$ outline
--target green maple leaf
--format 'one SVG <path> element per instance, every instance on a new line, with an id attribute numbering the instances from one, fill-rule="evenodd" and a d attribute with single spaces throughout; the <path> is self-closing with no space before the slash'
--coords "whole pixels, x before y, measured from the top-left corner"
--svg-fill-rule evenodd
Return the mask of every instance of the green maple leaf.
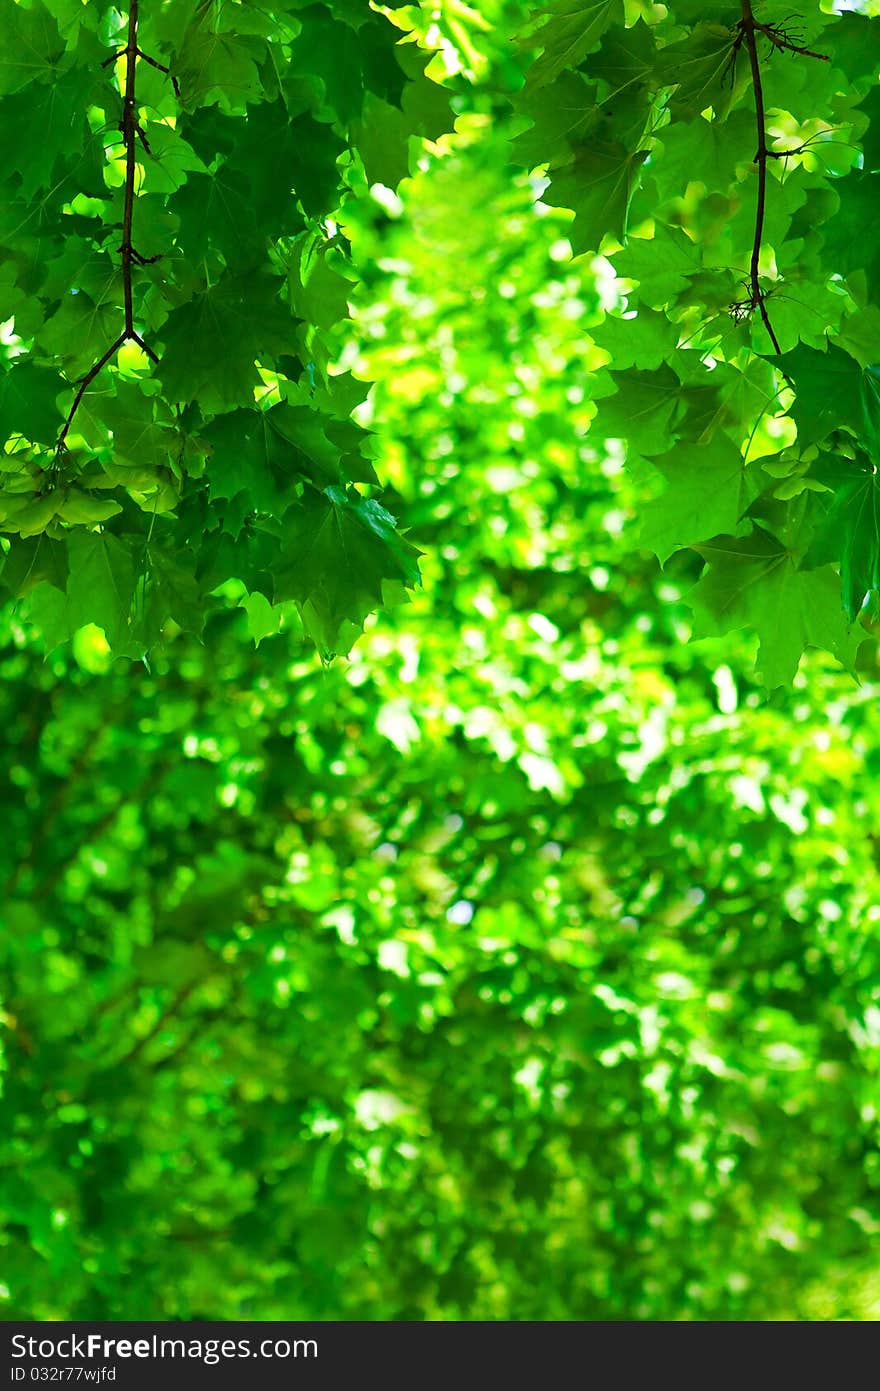
<path id="1" fill-rule="evenodd" d="M 681 229 L 656 222 L 653 238 L 630 237 L 624 250 L 614 255 L 613 264 L 617 276 L 638 282 L 638 298 L 644 304 L 656 309 L 662 308 L 676 298 L 703 266 L 701 250 Z"/>
<path id="2" fill-rule="evenodd" d="M 629 150 L 619 142 L 590 141 L 576 148 L 572 163 L 552 173 L 552 198 L 557 205 L 570 208 L 575 214 L 575 221 L 570 232 L 570 241 L 576 254 L 597 250 L 607 234 L 621 242 L 625 239 L 629 208 L 641 165 L 647 157 L 647 152 Z"/>
<path id="3" fill-rule="evenodd" d="M 103 465 L 114 480 L 132 488 L 149 487 L 170 469 L 172 460 L 180 453 L 181 441 L 176 431 L 156 420 L 156 398 L 147 396 L 138 384 L 117 379 L 114 394 L 102 395 L 98 422 L 112 432 L 112 457 Z M 99 443 L 98 439 L 92 439 L 93 446 Z"/>
<path id="4" fill-rule="evenodd" d="M 169 617 L 181 628 L 196 635 L 201 634 L 206 618 L 204 595 L 193 573 L 194 557 L 165 551 L 151 545 L 147 551 L 146 585 L 142 613 L 136 613 L 133 635 L 148 648 L 157 642 Z"/>
<path id="5" fill-rule="evenodd" d="M 607 438 L 619 438 L 627 441 L 636 452 L 651 456 L 664 453 L 674 442 L 673 426 L 681 412 L 682 406 L 679 397 L 681 386 L 679 379 L 669 367 L 665 366 L 651 372 L 632 370 L 608 373 L 608 385 L 601 381 L 594 390 L 598 413 L 594 428 Z M 603 394 L 610 389 L 615 389 L 613 394 Z"/>
<path id="6" fill-rule="evenodd" d="M 864 368 L 861 383 L 861 390 L 866 447 L 875 465 L 880 467 L 880 364 L 872 364 Z"/>
<path id="7" fill-rule="evenodd" d="M 688 597 L 696 617 L 695 636 L 717 636 L 742 627 L 754 630 L 760 639 L 759 667 L 767 684 L 771 687 L 790 683 L 805 648 L 812 646 L 830 651 L 847 669 L 852 671 L 857 650 L 865 635 L 859 628 L 851 629 L 841 606 L 839 580 L 831 565 L 814 570 L 799 570 L 797 556 L 764 531 L 758 528 L 748 537 L 721 536 L 711 543 L 695 547 L 708 563 L 707 571 Z"/>
<path id="8" fill-rule="evenodd" d="M 65 371 L 72 380 L 84 374 L 118 336 L 120 325 L 118 321 L 118 303 L 110 288 L 107 301 L 97 303 L 89 294 L 77 289 L 67 294 L 56 311 L 47 321 L 37 335 L 36 342 L 42 354 L 52 356 L 62 361 Z"/>
<path id="9" fill-rule="evenodd" d="M 815 276 L 823 273 L 808 263 L 802 270 L 796 265 L 787 273 L 784 285 L 771 297 L 768 310 L 771 315 L 773 328 L 784 356 L 802 343 L 824 352 L 829 334 L 838 335 L 838 328 L 845 313 L 846 303 L 837 284 L 816 283 Z M 752 319 L 752 336 L 764 334 L 763 325 Z M 766 343 L 766 337 L 760 337 L 761 349 Z"/>
<path id="10" fill-rule="evenodd" d="M 380 183 L 393 188 L 410 173 L 410 155 L 419 148 L 413 142 L 414 137 L 433 139 L 449 128 L 452 119 L 449 106 L 450 93 L 420 72 L 408 71 L 409 80 L 406 85 L 399 106 L 387 101 L 371 92 L 366 94 L 360 116 L 352 120 L 350 127 L 351 137 L 370 183 Z M 404 60 L 402 66 L 409 67 Z"/>
<path id="11" fill-rule="evenodd" d="M 296 600 L 306 626 L 325 651 L 335 651 L 341 626 L 347 623 L 360 628 L 366 615 L 383 602 L 388 585 L 413 586 L 418 583 L 417 550 L 396 531 L 394 519 L 377 502 L 337 487 L 329 487 L 320 494 L 309 488 L 301 502 L 288 511 L 284 519 L 284 546 L 288 561 L 275 574 L 274 601 Z"/>
<path id="12" fill-rule="evenodd" d="M 698 117 L 706 108 L 713 107 L 717 119 L 724 119 L 734 102 L 749 84 L 750 79 L 745 61 L 738 62 L 735 71 L 732 64 L 733 40 L 729 27 L 723 23 L 701 22 L 696 25 L 688 37 L 658 50 L 658 74 L 661 84 L 676 84 L 668 103 L 673 119 L 689 121 Z"/>
<path id="13" fill-rule="evenodd" d="M 725 436 L 719 435 L 706 445 L 680 445 L 670 454 L 652 460 L 651 467 L 660 472 L 667 483 L 662 495 L 645 504 L 641 534 L 641 541 L 653 549 L 662 563 L 676 550 L 722 533 L 734 532 L 749 505 L 764 485 L 745 464 L 740 450 Z"/>
<path id="14" fill-rule="evenodd" d="M 130 641 L 132 604 L 138 580 L 138 570 L 130 546 L 109 533 L 88 531 L 81 528 L 71 532 L 68 543 L 69 574 L 67 586 L 66 622 L 70 632 L 91 622 L 103 629 L 109 646 L 118 650 L 126 648 Z"/>
<path id="15" fill-rule="evenodd" d="M 541 87 L 555 81 L 564 70 L 577 67 L 590 51 L 598 47 L 603 34 L 612 24 L 624 20 L 624 7 L 621 0 L 558 0 L 541 11 L 544 21 L 540 28 L 523 40 L 523 46 L 533 48 L 539 45 L 543 51 L 530 68 L 527 78 L 528 87 Z"/>
<path id="16" fill-rule="evenodd" d="M 866 91 L 876 86 L 878 70 L 876 35 L 873 17 L 849 13 L 839 15 L 817 42 L 809 44 L 814 49 L 818 44 L 844 76 L 848 89 L 858 86 Z"/>
<path id="17" fill-rule="evenodd" d="M 399 100 L 404 80 L 402 71 L 385 41 L 384 28 L 364 6 L 357 31 L 345 20 L 339 20 L 323 6 L 310 5 L 297 16 L 301 31 L 292 49 L 291 74 L 298 80 L 317 87 L 324 102 L 344 126 L 361 114 L 366 94 L 371 94 L 394 103 Z"/>
<path id="18" fill-rule="evenodd" d="M 64 45 L 55 20 L 38 0 L 26 8 L 8 1 L 0 7 L 0 95 L 17 92 L 32 82 L 44 83 L 53 77 L 56 63 L 64 53 Z"/>
<path id="19" fill-rule="evenodd" d="M 831 560 L 839 563 L 844 612 L 852 622 L 856 620 L 869 594 L 880 596 L 880 480 L 876 465 L 863 455 L 854 460 L 839 456 L 824 455 L 811 474 L 832 490 L 832 497 L 809 552 L 810 559 L 818 564 Z"/>
<path id="20" fill-rule="evenodd" d="M 260 100 L 263 89 L 258 65 L 265 54 L 265 44 L 260 38 L 232 31 L 236 21 L 245 17 L 234 14 L 239 7 L 226 7 L 212 0 L 198 6 L 193 21 L 186 30 L 175 57 L 174 70 L 180 85 L 184 106 L 190 109 L 217 102 L 226 110 L 241 110 L 247 102 Z"/>
<path id="21" fill-rule="evenodd" d="M 670 358 L 676 346 L 680 330 L 664 315 L 643 307 L 636 315 L 626 318 L 607 312 L 604 322 L 590 332 L 597 346 L 610 354 L 612 368 L 619 370 L 635 367 L 646 369 L 657 369 Z"/>
<path id="22" fill-rule="evenodd" d="M 259 592 L 248 595 L 240 601 L 239 607 L 244 610 L 247 616 L 247 626 L 248 636 L 253 640 L 255 647 L 259 647 L 260 643 L 264 638 L 275 635 L 280 631 L 285 612 L 284 607 L 272 605 L 265 595 Z"/>
<path id="23" fill-rule="evenodd" d="M 265 275 L 235 276 L 227 274 L 216 284 L 197 294 L 192 300 L 172 312 L 160 331 L 165 346 L 157 370 L 170 401 L 185 403 L 198 400 L 205 412 L 221 412 L 242 404 L 252 404 L 254 387 L 260 383 L 256 360 L 274 352 L 296 352 L 295 323 L 286 306 L 279 300 L 279 281 Z"/>
<path id="24" fill-rule="evenodd" d="M 39 630 L 47 651 L 51 651 L 71 638 L 75 630 L 68 621 L 66 594 L 52 582 L 42 579 L 27 591 L 22 608 L 25 615 Z"/>
<path id="25" fill-rule="evenodd" d="M 5 167 L 18 172 L 20 193 L 30 200 L 39 191 L 49 187 L 60 160 L 71 173 L 81 153 L 88 128 L 86 113 L 95 79 L 94 73 L 87 69 L 76 68 L 56 76 L 50 86 L 31 86 L 5 98 L 0 104 L 0 127 L 4 134 Z"/>
<path id="26" fill-rule="evenodd" d="M 50 303 L 67 300 L 75 290 L 74 299 L 83 291 L 93 303 L 113 302 L 118 305 L 122 303 L 124 292 L 123 282 L 117 257 L 108 255 L 106 250 L 98 252 L 90 241 L 79 237 L 70 237 L 62 246 L 59 254 L 48 261 L 40 287 L 40 297 Z"/>
<path id="27" fill-rule="evenodd" d="M 859 438 L 864 427 L 863 368 L 848 354 L 831 344 L 825 353 L 801 344 L 782 356 L 768 356 L 767 360 L 773 362 L 793 385 L 796 395 L 789 412 L 797 424 L 799 445 L 803 448 L 823 440 L 836 429 L 848 426 Z"/>
<path id="28" fill-rule="evenodd" d="M 261 592 L 271 601 L 274 591 L 274 577 L 284 557 L 281 535 L 282 523 L 275 518 L 260 518 L 236 534 L 236 526 L 220 528 L 204 536 L 197 558 L 196 576 L 203 592 L 210 592 L 233 578 L 242 581 L 250 593 Z"/>
<path id="29" fill-rule="evenodd" d="M 410 173 L 410 137 L 415 133 L 406 115 L 396 106 L 368 92 L 365 98 L 360 117 L 352 122 L 352 136 L 369 184 L 377 183 L 393 188 Z"/>
<path id="30" fill-rule="evenodd" d="M 293 499 L 296 489 L 306 480 L 320 484 L 340 481 L 340 454 L 324 433 L 321 420 L 308 410 L 280 403 L 267 411 L 240 410 L 219 417 L 201 434 L 213 451 L 207 469 L 212 497 L 232 499 L 244 490 L 250 509 L 280 515 Z"/>
<path id="31" fill-rule="evenodd" d="M 137 569 L 129 546 L 106 533 L 77 528 L 70 533 L 63 548 L 67 553 L 64 561 L 53 552 L 50 569 L 37 563 L 43 548 L 38 548 L 34 557 L 34 568 L 40 579 L 35 585 L 21 585 L 18 592 L 27 594 L 27 614 L 40 629 L 49 650 L 68 640 L 79 627 L 92 623 L 102 628 L 110 646 L 118 652 L 128 652 L 131 644 L 131 613 L 137 582 Z"/>
<path id="32" fill-rule="evenodd" d="M 353 292 L 352 281 L 343 273 L 346 268 L 335 248 L 329 248 L 311 233 L 303 233 L 291 245 L 288 266 L 288 297 L 294 313 L 311 327 L 329 329 L 349 318 L 348 302 Z"/>
<path id="33" fill-rule="evenodd" d="M 529 122 L 529 128 L 517 134 L 512 142 L 516 157 L 525 167 L 533 168 L 546 163 L 552 170 L 564 166 L 572 160 L 574 148 L 584 145 L 597 124 L 600 116 L 596 98 L 596 88 L 579 72 L 565 72 L 554 83 L 554 102 L 548 103 L 546 91 L 527 89 L 516 97 L 516 111 Z"/>
<path id="34" fill-rule="evenodd" d="M 860 138 L 863 155 L 863 169 L 872 173 L 880 170 L 880 85 L 875 83 L 870 95 L 860 103 L 860 113 L 869 118 L 870 125 Z"/>
<path id="35" fill-rule="evenodd" d="M 34 442 L 52 443 L 61 428 L 61 416 L 54 402 L 65 384 L 55 371 L 19 359 L 13 366 L 0 373 L 0 442 L 4 442 L 14 435 L 21 435 Z"/>
<path id="36" fill-rule="evenodd" d="M 66 541 L 49 539 L 44 533 L 31 538 L 13 538 L 10 550 L 4 558 L 0 570 L 0 581 L 7 595 L 13 599 L 26 595 L 33 587 L 44 582 L 62 592 L 66 589 L 68 570 L 68 559 Z"/>
<path id="37" fill-rule="evenodd" d="M 170 202 L 185 227 L 200 198 L 208 200 L 190 231 L 203 229 L 227 255 L 227 247 L 235 255 L 236 225 L 240 224 L 238 239 L 247 247 L 257 233 L 264 236 L 295 232 L 294 197 L 310 215 L 325 215 L 337 202 L 339 175 L 335 162 L 346 147 L 329 124 L 315 121 L 309 114 L 293 115 L 283 99 L 249 104 L 245 115 L 229 116 L 212 109 L 197 112 L 183 127 L 188 140 L 207 165 L 217 164 L 210 174 L 190 179 Z M 267 149 L 273 151 L 271 160 L 265 159 Z"/>
<path id="38" fill-rule="evenodd" d="M 185 255 L 195 257 L 206 247 L 212 247 L 220 252 L 228 266 L 241 270 L 262 260 L 265 254 L 265 238 L 258 233 L 247 176 L 222 165 L 217 171 L 208 173 L 191 172 L 184 183 L 168 201 L 168 209 L 178 218 L 179 228 L 176 238 L 177 245 Z"/>
<path id="39" fill-rule="evenodd" d="M 336 162 L 345 149 L 345 144 L 328 123 L 315 121 L 308 113 L 293 118 L 282 100 L 248 109 L 248 133 L 256 157 L 268 148 L 274 150 L 271 164 L 261 157 L 245 164 L 246 151 L 242 151 L 240 163 L 250 174 L 253 181 L 257 214 L 262 225 L 281 230 L 287 208 L 286 192 L 290 188 L 308 216 L 324 217 L 338 202 L 339 173 Z"/>
<path id="40" fill-rule="evenodd" d="M 880 173 L 866 169 L 853 172 L 836 183 L 840 210 L 822 229 L 827 268 L 854 277 L 863 272 L 867 283 L 868 296 L 875 302 L 880 302 L 880 240 L 876 236 L 864 237 L 864 228 L 873 226 L 880 197 Z"/>
<path id="41" fill-rule="evenodd" d="M 614 101 L 633 88 L 654 87 L 657 55 L 653 28 L 645 24 L 636 24 L 629 28 L 618 25 L 610 26 L 604 34 L 598 52 L 591 53 L 587 66 L 590 80 L 603 83 L 603 98 L 605 102 Z"/>
<path id="42" fill-rule="evenodd" d="M 738 174 L 751 175 L 754 169 L 755 120 L 753 113 L 739 108 L 724 121 L 699 118 L 689 122 L 676 121 L 661 130 L 659 137 L 661 147 L 656 160 L 658 182 L 664 196 L 683 195 L 689 183 L 702 182 L 708 191 L 727 190 L 737 179 Z"/>

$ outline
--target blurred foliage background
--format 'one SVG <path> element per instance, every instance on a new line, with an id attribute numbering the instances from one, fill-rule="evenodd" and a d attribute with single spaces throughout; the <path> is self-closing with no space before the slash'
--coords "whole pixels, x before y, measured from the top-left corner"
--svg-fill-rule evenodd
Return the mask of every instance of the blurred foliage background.
<path id="1" fill-rule="evenodd" d="M 4 1124 L 0 1146 L 0 1290 L 4 1318 L 703 1319 L 865 1319 L 879 1316 L 880 818 L 877 656 L 863 648 L 861 685 L 815 654 L 790 689 L 767 696 L 754 679 L 754 645 L 744 638 L 690 643 L 684 595 L 700 564 L 679 556 L 663 570 L 633 541 L 633 486 L 618 456 L 590 443 L 587 381 L 595 348 L 584 337 L 615 294 L 606 262 L 572 263 L 566 219 L 506 165 L 504 142 L 480 138 L 492 106 L 487 95 L 395 194 L 378 187 L 345 228 L 366 275 L 338 360 L 373 387 L 360 419 L 376 432 L 377 470 L 423 555 L 424 587 L 411 604 L 373 622 L 349 658 L 326 668 L 253 597 L 213 620 L 201 645 L 181 633 L 150 666 L 110 661 L 99 629 L 82 629 L 71 652 L 45 656 L 37 633 L 4 615 L 1 650 Z M 494 56 L 478 14 L 458 38 L 422 25 L 423 41 L 477 73 Z"/>

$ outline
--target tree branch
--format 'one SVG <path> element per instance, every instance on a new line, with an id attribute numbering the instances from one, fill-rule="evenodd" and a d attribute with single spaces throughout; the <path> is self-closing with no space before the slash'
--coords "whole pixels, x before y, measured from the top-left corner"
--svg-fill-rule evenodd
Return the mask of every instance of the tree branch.
<path id="1" fill-rule="evenodd" d="M 132 229 L 136 168 L 136 137 L 138 128 L 136 98 L 138 0 L 130 0 L 129 21 L 126 50 L 126 76 L 123 106 L 122 131 L 126 157 L 126 167 L 122 245 L 121 251 L 124 288 L 125 334 L 127 338 L 134 334 L 132 283 Z"/>
<path id="2" fill-rule="evenodd" d="M 744 45 L 748 54 L 754 94 L 758 143 L 754 161 L 757 166 L 758 182 L 754 237 L 751 254 L 746 298 L 731 305 L 730 310 L 735 320 L 741 321 L 747 318 L 757 309 L 776 353 L 780 355 L 781 349 L 770 320 L 766 305 L 767 293 L 760 286 L 759 264 L 766 210 L 767 188 L 767 165 L 769 160 L 799 153 L 804 147 L 791 151 L 771 151 L 767 145 L 764 97 L 757 43 L 757 35 L 765 36 L 775 49 L 827 61 L 828 55 L 817 53 L 796 41 L 794 31 L 782 24 L 765 24 L 755 19 L 750 0 L 741 0 L 742 16 L 736 27 L 732 59 L 734 63 L 740 47 Z"/>
<path id="3" fill-rule="evenodd" d="M 755 162 L 758 168 L 758 188 L 754 237 L 750 261 L 749 280 L 750 294 L 748 300 L 736 308 L 748 312 L 757 308 L 777 355 L 782 352 L 766 310 L 765 295 L 760 286 L 759 275 L 759 261 L 766 207 L 767 152 L 763 90 L 756 39 L 756 23 L 749 0 L 741 0 L 742 12 L 736 44 L 744 43 L 748 53 L 754 91 L 758 144 Z"/>
<path id="4" fill-rule="evenodd" d="M 125 334 L 120 334 L 102 356 L 89 370 L 85 377 L 81 379 L 64 423 L 56 443 L 56 456 L 63 448 L 77 410 L 88 387 L 97 376 L 106 363 L 125 342 Z"/>
<path id="5" fill-rule="evenodd" d="M 142 257 L 133 247 L 132 236 L 137 162 L 136 155 L 136 141 L 140 139 L 147 153 L 151 153 L 147 138 L 137 118 L 136 75 L 138 57 L 170 78 L 175 92 L 179 96 L 179 84 L 168 68 L 149 56 L 138 47 L 137 38 L 139 0 L 130 0 L 126 45 L 103 61 L 101 66 L 106 67 L 124 56 L 126 65 L 122 120 L 120 124 L 125 152 L 126 165 L 121 247 L 124 306 L 124 326 L 120 334 L 80 381 L 56 443 L 55 452 L 56 459 L 63 449 L 77 411 L 88 388 L 119 348 L 129 341 L 134 341 L 154 364 L 159 359 L 134 327 L 132 268 L 150 263 L 157 257 Z"/>
<path id="6" fill-rule="evenodd" d="M 819 53 L 797 43 L 793 41 L 791 36 L 782 25 L 770 25 L 759 22 L 753 19 L 753 29 L 764 35 L 777 50 L 786 51 L 824 61 L 829 61 L 829 55 Z"/>

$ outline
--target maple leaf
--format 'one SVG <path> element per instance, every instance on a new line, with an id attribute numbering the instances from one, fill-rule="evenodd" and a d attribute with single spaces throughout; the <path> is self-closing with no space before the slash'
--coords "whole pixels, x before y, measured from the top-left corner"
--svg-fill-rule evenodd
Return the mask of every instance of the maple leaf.
<path id="1" fill-rule="evenodd" d="M 606 438 L 626 439 L 636 452 L 648 455 L 663 454 L 674 442 L 673 424 L 682 409 L 678 396 L 680 383 L 674 372 L 665 365 L 655 372 L 645 372 L 634 369 L 609 373 L 607 382 L 599 383 L 594 392 L 598 408 L 596 427 Z"/>
<path id="2" fill-rule="evenodd" d="M 744 64 L 733 67 L 731 33 L 725 23 L 699 22 L 685 39 L 662 47 L 658 53 L 658 66 L 669 84 L 676 86 L 669 99 L 669 108 L 676 120 L 694 120 L 707 108 L 712 107 L 717 117 L 722 119 L 749 82 Z"/>
<path id="3" fill-rule="evenodd" d="M 569 235 L 575 252 L 596 251 L 608 234 L 622 242 L 626 234 L 629 209 L 640 167 L 647 157 L 647 151 L 631 151 L 618 142 L 589 141 L 576 148 L 572 164 L 553 172 L 552 193 L 554 202 L 574 210 L 575 220 Z"/>
<path id="4" fill-rule="evenodd" d="M 597 47 L 604 32 L 613 22 L 623 19 L 623 0 L 557 0 L 542 11 L 543 25 L 525 41 L 530 47 L 541 46 L 542 53 L 529 70 L 528 82 L 530 87 L 542 87 L 554 81 L 564 69 L 577 67 L 590 51 Z"/>
<path id="5" fill-rule="evenodd" d="M 842 456 L 823 455 L 811 474 L 832 491 L 823 522 L 818 528 L 810 550 L 810 558 L 817 564 L 832 560 L 839 563 L 843 607 L 851 622 L 857 618 L 870 594 L 880 597 L 880 478 L 876 464 L 863 454 L 852 461 Z"/>
<path id="6" fill-rule="evenodd" d="M 26 87 L 0 102 L 0 128 L 4 133 L 4 151 L 8 167 L 18 172 L 21 196 L 29 200 L 57 180 L 60 162 L 70 174 L 74 174 L 89 129 L 86 114 L 95 80 L 94 74 L 89 68 L 74 68 L 65 73 L 56 74 L 50 86 Z"/>
<path id="7" fill-rule="evenodd" d="M 655 309 L 663 307 L 685 290 L 691 278 L 698 274 L 702 266 L 701 249 L 680 229 L 657 222 L 652 237 L 632 236 L 623 251 L 614 255 L 613 264 L 616 274 L 620 277 L 638 282 L 638 297 L 641 302 Z"/>
<path id="8" fill-rule="evenodd" d="M 754 470 L 746 466 L 740 450 L 722 434 L 706 445 L 680 444 L 670 454 L 652 459 L 650 467 L 659 471 L 667 482 L 662 494 L 645 505 L 640 540 L 653 549 L 662 563 L 676 550 L 719 534 L 735 531 L 747 508 L 766 484 L 766 480 L 756 478 Z"/>
<path id="9" fill-rule="evenodd" d="M 768 357 L 794 386 L 796 396 L 790 412 L 798 427 L 798 440 L 802 447 L 821 441 L 842 425 L 848 427 L 859 437 L 863 428 L 864 412 L 862 381 L 863 369 L 849 354 L 832 345 L 823 353 L 802 344 L 780 357 Z"/>
<path id="10" fill-rule="evenodd" d="M 64 384 L 55 371 L 21 360 L 0 374 L 0 440 L 5 441 L 18 433 L 31 441 L 51 442 L 57 435 L 61 421 L 55 402 Z"/>
<path id="11" fill-rule="evenodd" d="M 165 347 L 157 370 L 170 401 L 183 403 L 198 400 L 204 410 L 221 412 L 253 400 L 253 390 L 260 380 L 255 362 L 266 354 L 296 351 L 295 327 L 291 314 L 279 299 L 280 283 L 270 276 L 234 276 L 228 273 L 212 286 L 196 294 L 192 300 L 173 311 L 161 329 Z"/>
<path id="12" fill-rule="evenodd" d="M 14 93 L 34 82 L 45 83 L 53 77 L 57 61 L 65 50 L 55 20 L 39 0 L 26 8 L 8 3 L 0 7 L 0 94 Z"/>
<path id="13" fill-rule="evenodd" d="M 287 512 L 284 519 L 284 547 L 288 560 L 275 574 L 274 602 L 292 599 L 299 605 L 306 624 L 324 650 L 334 651 L 340 626 L 346 622 L 359 629 L 366 615 L 383 600 L 384 588 L 392 583 L 412 586 L 418 582 L 417 550 L 396 531 L 393 517 L 374 500 L 361 497 L 354 491 L 330 486 L 321 493 L 308 488 L 301 502 Z"/>
<path id="14" fill-rule="evenodd" d="M 607 314 L 602 324 L 590 331 L 595 344 L 609 354 L 610 363 L 617 371 L 634 367 L 645 369 L 657 369 L 669 359 L 677 343 L 679 331 L 664 314 L 642 309 L 638 314 L 625 318 L 612 314 Z"/>
<path id="15" fill-rule="evenodd" d="M 687 598 L 696 616 L 695 636 L 716 636 L 744 626 L 756 632 L 760 640 L 759 666 L 768 687 L 788 684 L 797 670 L 803 650 L 810 645 L 830 651 L 848 670 L 853 670 L 856 653 L 866 634 L 848 623 L 841 606 L 839 579 L 830 565 L 810 571 L 798 568 L 798 556 L 759 527 L 749 537 L 720 536 L 713 542 L 695 547 L 708 563 L 707 571 Z"/>
<path id="16" fill-rule="evenodd" d="M 294 441 L 307 425 L 310 413 L 281 403 L 268 411 L 238 411 L 218 417 L 202 435 L 213 451 L 207 468 L 212 496 L 231 499 L 244 490 L 251 508 L 268 513 L 282 513 L 292 500 L 296 489 L 305 478 L 315 481 L 339 481 L 339 457 L 314 416 L 315 438 L 309 442 L 310 453 L 303 452 Z"/>

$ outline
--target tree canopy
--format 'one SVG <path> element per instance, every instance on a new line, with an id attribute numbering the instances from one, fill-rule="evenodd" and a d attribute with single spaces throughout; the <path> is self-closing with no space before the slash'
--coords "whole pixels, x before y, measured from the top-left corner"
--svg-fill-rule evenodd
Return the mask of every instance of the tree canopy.
<path id="1" fill-rule="evenodd" d="M 656 5 L 646 0 L 562 0 L 533 12 L 521 5 L 423 7 L 294 1 L 258 6 L 195 0 L 116 8 L 99 0 L 3 0 L 0 106 L 10 151 L 3 170 L 2 486 L 3 584 L 55 647 L 88 622 L 101 626 L 114 653 L 137 658 L 157 646 L 169 622 L 197 635 L 230 580 L 274 607 L 286 605 L 324 654 L 348 650 L 367 614 L 418 584 L 417 545 L 381 502 L 373 440 L 350 420 L 361 390 L 335 363 L 332 345 L 362 268 L 351 248 L 351 225 L 371 185 L 393 190 L 418 156 L 418 144 L 482 116 L 516 168 L 546 172 L 545 201 L 574 212 L 567 236 L 575 258 L 603 258 L 610 286 L 590 326 L 590 438 L 625 441 L 629 468 L 640 477 L 641 540 L 663 561 L 682 547 L 695 547 L 707 564 L 694 598 L 702 633 L 748 625 L 761 636 L 760 666 L 769 685 L 790 681 L 805 646 L 824 647 L 850 668 L 878 600 L 880 553 L 876 467 L 880 446 L 880 317 L 875 238 L 860 234 L 876 201 L 878 82 L 870 5 L 808 8 L 798 19 L 783 2 Z"/>
<path id="2" fill-rule="evenodd" d="M 878 318 L 872 203 L 876 7 L 788 7 L 562 0 L 542 10 L 513 0 L 415 5 L 171 3 L 2 2 L 0 80 L 12 159 L 4 168 L 4 596 L 0 627 L 3 1132 L 0 1136 L 0 1307 L 5 1318 L 810 1319 L 878 1316 L 880 992 L 874 484 Z"/>

